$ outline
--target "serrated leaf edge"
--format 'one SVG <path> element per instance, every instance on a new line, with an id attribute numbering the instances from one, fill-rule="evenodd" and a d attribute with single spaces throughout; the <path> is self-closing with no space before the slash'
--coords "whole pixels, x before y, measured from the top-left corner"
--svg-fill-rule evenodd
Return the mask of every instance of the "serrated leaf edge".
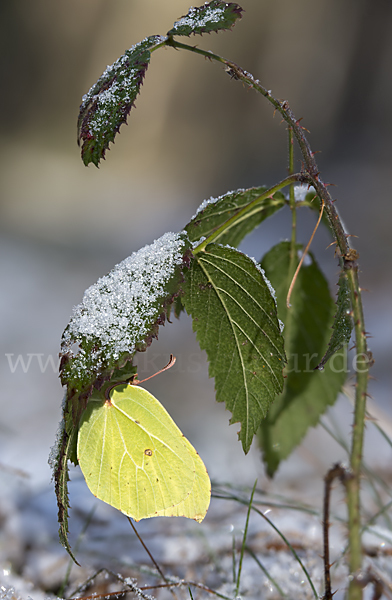
<path id="1" fill-rule="evenodd" d="M 203 35 L 203 33 L 208 33 L 229 30 L 233 27 L 238 19 L 242 18 L 242 13 L 244 10 L 236 3 L 232 3 L 220 2 L 220 0 L 212 0 L 212 2 L 206 2 L 203 6 L 190 8 L 187 14 L 181 17 L 174 23 L 172 28 L 168 31 L 167 35 L 172 37 L 177 35 L 180 36 L 185 36 L 189 37 L 191 34 L 196 35 Z M 178 29 L 182 26 L 186 25 L 185 21 L 191 17 L 191 11 L 200 11 L 212 4 L 216 4 L 215 8 L 226 8 L 226 10 L 230 7 L 235 7 L 232 13 L 237 15 L 230 26 L 231 27 L 218 27 L 215 29 L 207 30 L 207 23 L 205 23 L 205 28 L 201 25 L 195 24 L 195 29 L 199 29 L 198 31 L 190 30 L 189 34 L 182 33 L 178 33 Z M 211 20 L 209 24 L 214 23 Z M 188 25 L 192 29 L 192 25 Z"/>
<path id="2" fill-rule="evenodd" d="M 72 447 L 75 434 L 75 429 L 69 436 L 64 425 L 62 439 L 62 443 L 56 467 L 54 473 L 55 485 L 55 489 L 58 508 L 59 538 L 61 543 L 75 563 L 80 566 L 73 553 L 69 542 L 68 535 L 69 532 L 68 523 L 69 516 L 68 511 L 70 507 L 68 489 L 69 474 L 68 463 L 70 451 Z"/>
<path id="3" fill-rule="evenodd" d="M 275 325 L 271 317 L 265 310 L 249 292 L 225 271 L 223 269 L 219 269 L 222 273 L 232 281 L 236 285 L 250 298 L 255 302 L 270 322 L 274 328 Z M 276 380 L 279 388 L 281 387 L 271 366 L 267 359 L 261 354 L 252 341 L 238 324 L 229 317 L 229 312 L 225 307 L 225 313 L 227 314 L 231 324 L 235 323 L 238 328 L 250 342 L 259 355 L 267 364 L 271 373 Z M 257 284 L 257 280 L 251 275 L 244 270 L 241 266 L 225 258 L 214 255 L 217 258 L 224 260 L 228 263 L 234 264 L 236 268 L 240 268 L 248 277 L 252 277 L 253 281 Z M 247 311 L 240 305 L 236 299 L 231 296 L 231 298 L 251 321 L 258 327 L 259 326 Z M 278 356 L 283 359 L 278 349 L 275 344 L 266 333 L 262 329 L 263 333 L 275 350 Z M 210 264 L 215 268 L 219 268 L 216 265 L 206 260 L 206 256 L 204 253 L 199 258 L 199 265 L 202 260 Z M 225 306 L 225 304 L 213 282 L 211 282 L 223 306 Z M 202 267 L 205 274 L 208 280 L 206 270 Z M 237 335 L 236 338 L 237 348 L 238 346 Z M 232 325 L 233 332 L 234 334 L 234 328 Z M 224 293 L 224 290 L 219 290 Z M 256 265 L 253 266 L 257 269 Z"/>

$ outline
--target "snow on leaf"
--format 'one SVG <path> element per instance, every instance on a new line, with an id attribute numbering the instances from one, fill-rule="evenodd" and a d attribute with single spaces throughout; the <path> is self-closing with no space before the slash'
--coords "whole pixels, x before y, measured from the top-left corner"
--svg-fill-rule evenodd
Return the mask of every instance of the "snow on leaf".
<path id="1" fill-rule="evenodd" d="M 241 18 L 243 10 L 237 3 L 226 3 L 219 0 L 213 0 L 210 2 L 206 2 L 202 7 L 191 7 L 186 15 L 174 23 L 173 27 L 168 33 L 169 36 L 179 35 L 182 36 L 189 36 L 192 34 L 200 34 L 214 32 L 224 29 L 228 29 L 232 27 L 237 19 Z"/>
<path id="2" fill-rule="evenodd" d="M 126 361 L 131 359 L 135 351 L 145 349 L 149 344 L 165 314 L 168 304 L 172 302 L 178 291 L 183 261 L 187 246 L 186 235 L 167 233 L 153 243 L 136 252 L 116 266 L 112 271 L 86 290 L 82 302 L 75 308 L 69 324 L 63 333 L 61 352 L 62 359 L 61 368 L 62 383 L 77 392 L 86 392 L 88 397 L 92 385 L 110 378 L 114 369 L 122 368 Z M 79 347 L 75 354 L 73 347 L 76 343 Z"/>
<path id="3" fill-rule="evenodd" d="M 207 237 L 236 214 L 268 190 L 265 186 L 260 187 L 230 191 L 220 197 L 204 200 L 191 220 L 185 227 L 191 242 L 201 242 L 203 237 Z M 233 226 L 226 229 L 217 240 L 221 245 L 228 244 L 237 247 L 244 237 L 268 217 L 285 205 L 285 198 L 282 193 L 278 192 L 272 197 L 265 198 L 263 202 L 258 204 L 252 211 L 247 213 L 240 219 L 236 220 Z"/>
<path id="4" fill-rule="evenodd" d="M 313 186 L 311 186 L 308 184 L 301 184 L 294 186 L 294 193 L 295 201 L 298 202 L 304 202 L 309 193 L 312 199 L 315 195 L 316 197 L 316 192 Z"/>
<path id="5" fill-rule="evenodd" d="M 109 65 L 96 83 L 83 98 L 79 113 L 78 124 L 78 143 L 82 146 L 81 155 L 86 166 L 92 162 L 97 166 L 119 130 L 121 125 L 125 122 L 138 94 L 150 61 L 151 48 L 165 39 L 160 36 L 150 36 L 128 50 L 110 66 Z"/>

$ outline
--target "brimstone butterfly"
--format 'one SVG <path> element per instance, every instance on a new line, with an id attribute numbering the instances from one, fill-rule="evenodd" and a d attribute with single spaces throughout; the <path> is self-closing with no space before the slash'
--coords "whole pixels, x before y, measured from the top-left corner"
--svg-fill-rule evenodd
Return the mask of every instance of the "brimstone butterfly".
<path id="1" fill-rule="evenodd" d="M 78 433 L 77 451 L 78 461 L 90 491 L 97 497 L 135 520 L 158 516 L 183 516 L 202 522 L 209 506 L 211 490 L 210 480 L 204 464 L 196 451 L 179 429 L 165 409 L 155 397 L 144 389 L 132 384 L 120 384 L 112 388 L 106 398 L 97 392 L 93 393 L 83 414 Z"/>

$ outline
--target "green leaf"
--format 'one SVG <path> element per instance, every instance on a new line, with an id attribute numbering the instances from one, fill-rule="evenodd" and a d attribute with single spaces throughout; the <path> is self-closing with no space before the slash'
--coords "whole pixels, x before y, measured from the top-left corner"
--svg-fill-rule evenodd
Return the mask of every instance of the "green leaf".
<path id="1" fill-rule="evenodd" d="M 69 474 L 68 465 L 68 461 L 71 460 L 71 455 L 74 451 L 76 446 L 76 429 L 73 430 L 71 434 L 67 434 L 65 424 L 65 418 L 61 423 L 56 442 L 52 449 L 49 459 L 49 463 L 53 471 L 53 476 L 55 483 L 55 490 L 58 508 L 59 535 L 60 541 L 76 564 L 79 564 L 73 554 L 69 543 L 68 536 L 69 531 L 68 526 L 68 513 L 69 509 L 68 488 Z"/>
<path id="2" fill-rule="evenodd" d="M 189 243 L 184 235 L 167 233 L 152 244 L 143 248 L 126 259 L 86 291 L 82 302 L 74 309 L 74 313 L 63 335 L 61 353 L 61 367 L 60 371 L 62 383 L 67 386 L 67 411 L 71 411 L 73 424 L 77 423 L 94 386 L 100 388 L 105 381 L 111 380 L 114 371 L 121 368 L 133 359 L 135 352 L 145 350 L 156 336 L 160 324 L 164 322 L 169 307 L 179 293 L 182 277 L 182 269 L 187 257 Z M 75 352 L 74 345 L 79 346 Z"/>
<path id="3" fill-rule="evenodd" d="M 285 324 L 284 334 L 288 363 L 284 373 L 286 377 L 284 391 L 275 401 L 260 428 L 258 435 L 268 473 L 271 477 L 278 468 L 280 461 L 288 457 L 292 451 L 301 441 L 310 426 L 315 426 L 326 409 L 335 402 L 346 377 L 345 350 L 338 353 L 322 372 L 313 370 L 318 363 L 329 336 L 329 329 L 332 323 L 334 310 L 334 303 L 329 293 L 328 284 L 311 254 L 309 254 L 310 264 L 302 266 L 292 293 L 290 310 L 286 306 L 286 298 L 293 272 L 299 261 L 298 252 L 303 248 L 298 244 L 294 262 L 290 264 L 290 242 L 282 242 L 269 251 L 262 261 L 262 266 L 276 291 L 279 317 Z"/>
<path id="4" fill-rule="evenodd" d="M 182 303 L 182 299 L 181 295 L 178 295 L 175 299 L 174 301 L 169 307 L 167 315 L 167 320 L 171 323 L 172 313 L 173 312 L 175 318 L 179 319 L 181 315 L 181 313 L 185 310 L 183 305 Z"/>
<path id="5" fill-rule="evenodd" d="M 192 243 L 210 235 L 217 229 L 240 211 L 267 191 L 267 187 L 256 187 L 258 188 L 242 189 L 229 192 L 217 198 L 211 198 L 203 202 L 195 215 L 185 228 Z M 228 244 L 237 247 L 244 237 L 248 234 L 263 221 L 285 205 L 286 200 L 282 193 L 276 192 L 273 197 L 269 197 L 264 200 L 248 213 L 221 234 L 217 240 L 222 245 Z"/>
<path id="6" fill-rule="evenodd" d="M 330 358 L 343 347 L 347 345 L 350 340 L 353 327 L 353 322 L 351 306 L 350 292 L 346 273 L 342 270 L 338 284 L 339 288 L 336 305 L 337 305 L 337 310 L 332 327 L 333 331 L 329 342 L 327 351 L 316 368 L 322 370 Z"/>
<path id="7" fill-rule="evenodd" d="M 210 376 L 215 377 L 216 398 L 220 402 L 224 402 L 233 415 L 229 423 L 242 423 L 239 435 L 244 451 L 248 452 L 254 435 L 276 395 L 282 391 L 283 385 L 282 371 L 285 360 L 283 341 L 277 316 L 276 307 L 269 283 L 251 259 L 234 249 L 210 243 L 204 251 L 197 254 L 191 264 L 189 272 L 185 272 L 183 303 L 187 312 L 192 315 L 194 329 L 201 347 L 208 355 Z"/>
<path id="8" fill-rule="evenodd" d="M 175 22 L 172 29 L 168 32 L 167 36 L 189 36 L 192 34 L 199 34 L 217 32 L 220 30 L 230 29 L 238 19 L 242 17 L 243 10 L 237 3 L 228 3 L 217 0 L 213 0 L 210 2 L 206 2 L 202 7 L 191 7 L 186 15 L 182 17 L 179 21 Z"/>
<path id="9" fill-rule="evenodd" d="M 150 36 L 128 50 L 110 66 L 108 66 L 103 74 L 84 97 L 80 109 L 78 121 L 78 142 L 82 147 L 81 153 L 83 161 L 86 166 L 92 162 L 97 166 L 108 148 L 110 142 L 113 142 L 122 124 L 126 122 L 129 113 L 138 94 L 150 61 L 151 49 L 165 39 L 159 36 Z"/>

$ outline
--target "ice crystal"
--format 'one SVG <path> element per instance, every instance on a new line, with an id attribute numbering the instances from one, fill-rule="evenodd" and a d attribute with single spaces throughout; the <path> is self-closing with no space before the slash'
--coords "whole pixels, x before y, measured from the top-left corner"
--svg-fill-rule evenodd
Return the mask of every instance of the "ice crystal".
<path id="1" fill-rule="evenodd" d="M 152 36 L 135 45 L 116 61 L 112 65 L 108 66 L 102 75 L 83 98 L 80 108 L 78 123 L 78 140 L 82 147 L 82 159 L 87 166 L 91 161 L 97 166 L 108 148 L 110 142 L 113 142 L 122 124 L 126 122 L 127 117 L 138 95 L 150 61 L 151 49 L 165 39 L 160 36 Z"/>
<path id="2" fill-rule="evenodd" d="M 200 15 L 200 9 L 198 8 L 191 7 L 187 15 L 176 21 L 173 27 L 177 29 L 181 27 L 189 27 L 193 30 L 199 28 L 205 27 L 208 23 L 219 23 L 225 15 L 226 6 L 216 7 L 217 8 L 208 7 L 208 8 L 203 16 Z"/>
<path id="3" fill-rule="evenodd" d="M 65 424 L 64 420 L 61 420 L 59 424 L 58 429 L 56 433 L 55 441 L 52 447 L 51 447 L 48 459 L 48 463 L 52 471 L 52 477 L 54 480 L 55 473 L 57 469 L 58 465 L 59 457 L 61 454 L 61 448 L 64 434 Z M 63 406 L 64 411 L 64 407 L 65 397 L 64 395 Z"/>
<path id="4" fill-rule="evenodd" d="M 192 241 L 192 246 L 193 250 L 195 248 L 204 242 L 207 238 L 204 236 L 201 237 L 193 242 Z"/>
<path id="5" fill-rule="evenodd" d="M 105 90 L 97 96 L 97 106 L 94 114 L 94 118 L 90 121 L 90 126 L 89 133 L 92 135 L 99 133 L 110 123 L 108 116 L 112 114 L 117 109 L 120 95 L 121 93 L 121 99 L 124 104 L 130 104 L 137 93 L 139 85 L 138 79 L 139 71 L 138 69 L 134 69 L 129 72 L 128 78 L 120 83 L 115 81 L 110 88 Z"/>
<path id="6" fill-rule="evenodd" d="M 241 17 L 243 9 L 234 3 L 226 3 L 219 0 L 211 0 L 211 2 L 206 2 L 203 6 L 190 8 L 187 14 L 174 23 L 173 27 L 168 33 L 168 35 L 185 35 L 209 33 L 223 29 L 228 29 L 232 27 L 237 19 Z"/>
<path id="7" fill-rule="evenodd" d="M 97 81 L 83 97 L 80 109 L 81 111 L 85 110 L 91 101 L 95 99 L 99 95 L 102 97 L 106 92 L 102 92 L 102 87 L 109 81 L 123 71 L 137 54 L 142 51 L 151 47 L 153 42 L 158 43 L 166 38 L 162 36 L 153 36 L 151 37 L 147 37 L 140 42 L 134 45 L 129 49 L 111 65 L 107 65 L 106 69 Z M 126 75 L 132 79 L 133 70 L 132 73 Z"/>
<path id="8" fill-rule="evenodd" d="M 138 343 L 143 341 L 150 331 L 153 324 L 157 319 L 162 309 L 160 301 L 167 296 L 166 285 L 174 274 L 177 267 L 181 265 L 185 248 L 185 237 L 181 234 L 166 233 L 159 239 L 141 249 L 114 267 L 112 271 L 86 290 L 82 302 L 74 308 L 73 315 L 63 337 L 62 349 L 72 357 L 72 343 L 85 340 L 91 342 L 96 350 L 86 353 L 81 349 L 78 354 L 81 369 L 88 369 L 92 364 L 95 371 L 101 359 L 109 361 L 116 360 L 123 352 L 134 353 Z"/>
<path id="9" fill-rule="evenodd" d="M 195 214 L 192 218 L 191 221 L 209 205 L 214 204 L 228 197 L 229 196 L 231 196 L 245 192 L 246 190 L 242 188 L 241 188 L 234 191 L 229 191 L 222 195 L 218 197 L 212 197 L 212 196 L 208 199 L 203 200 L 203 201 L 198 208 Z"/>
<path id="10" fill-rule="evenodd" d="M 296 185 L 294 188 L 294 193 L 295 201 L 298 202 L 304 201 L 308 193 L 312 193 L 316 194 L 316 191 L 314 187 L 310 186 L 307 184 L 299 184 L 301 185 Z"/>
<path id="11" fill-rule="evenodd" d="M 256 260 L 252 257 L 249 258 L 251 259 L 262 276 L 270 292 L 273 299 L 274 299 L 275 305 L 277 305 L 277 303 L 276 292 L 271 283 L 267 277 L 264 270 Z"/>

